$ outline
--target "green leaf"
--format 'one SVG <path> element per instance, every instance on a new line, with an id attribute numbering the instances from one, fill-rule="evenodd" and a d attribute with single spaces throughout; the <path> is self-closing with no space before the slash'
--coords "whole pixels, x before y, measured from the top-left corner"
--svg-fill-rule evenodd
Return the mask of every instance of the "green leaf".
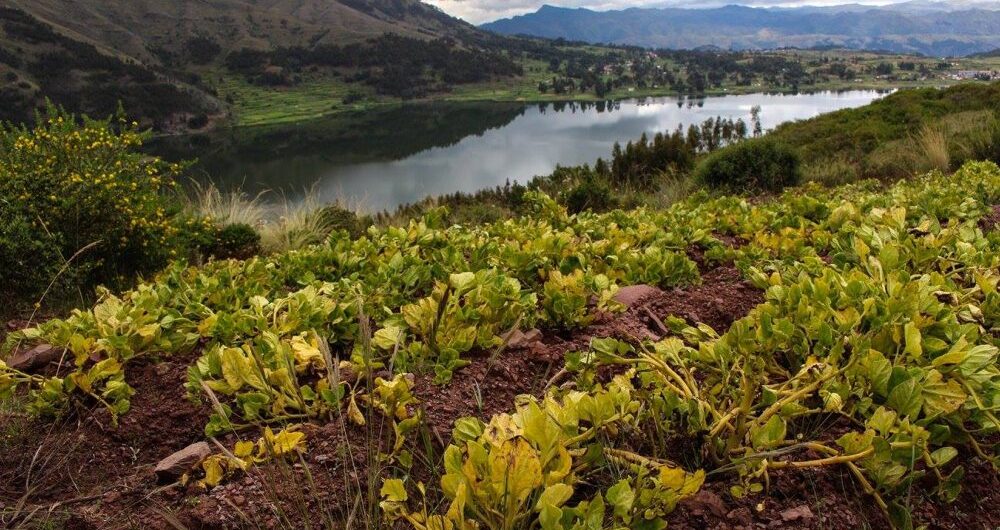
<path id="1" fill-rule="evenodd" d="M 451 274 L 449 277 L 449 284 L 455 292 L 455 296 L 462 296 L 468 290 L 472 288 L 476 279 L 475 273 L 470 272 Z"/>
<path id="2" fill-rule="evenodd" d="M 934 463 L 935 466 L 940 467 L 945 465 L 958 455 L 958 451 L 954 447 L 946 446 L 938 449 L 931 453 L 931 459 Z"/>
<path id="3" fill-rule="evenodd" d="M 778 415 L 773 415 L 764 426 L 754 429 L 751 435 L 752 444 L 755 449 L 766 449 L 772 447 L 785 440 L 787 429 L 785 420 Z"/>
<path id="4" fill-rule="evenodd" d="M 910 377 L 892 388 L 887 399 L 887 405 L 893 409 L 901 416 L 916 419 L 920 411 L 923 404 L 922 390 L 919 384 L 915 378 Z"/>
<path id="5" fill-rule="evenodd" d="M 905 506 L 896 501 L 890 502 L 888 507 L 890 522 L 894 530 L 913 530 L 912 516 L 910 510 Z"/>
<path id="6" fill-rule="evenodd" d="M 633 504 L 635 500 L 635 494 L 628 479 L 622 479 L 606 491 L 606 500 L 612 505 L 614 514 L 620 518 L 624 518 L 632 509 Z"/>
<path id="7" fill-rule="evenodd" d="M 963 389 L 961 384 L 953 379 L 944 381 L 941 373 L 935 370 L 930 370 L 923 383 L 923 407 L 926 415 L 932 417 L 942 414 L 949 414 L 959 409 L 965 402 L 968 396 Z"/>
<path id="8" fill-rule="evenodd" d="M 453 431 L 453 441 L 460 444 L 464 442 L 478 439 L 483 434 L 485 426 L 479 418 L 471 417 L 463 417 L 455 421 Z"/>

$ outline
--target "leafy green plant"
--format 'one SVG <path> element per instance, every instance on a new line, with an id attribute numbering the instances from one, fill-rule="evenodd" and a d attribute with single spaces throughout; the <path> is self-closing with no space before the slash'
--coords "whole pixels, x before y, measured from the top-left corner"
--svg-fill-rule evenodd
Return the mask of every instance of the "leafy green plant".
<path id="1" fill-rule="evenodd" d="M 208 251 L 209 255 L 222 259 L 246 259 L 261 252 L 261 236 L 253 227 L 245 224 L 231 224 L 220 229 L 216 235 Z"/>
<path id="2" fill-rule="evenodd" d="M 622 460 L 634 464 L 635 476 L 620 481 L 607 492 L 616 522 L 636 527 L 663 525 L 662 516 L 670 512 L 677 501 L 696 492 L 704 478 L 703 472 L 689 473 L 671 463 L 649 460 L 629 452 L 606 448 L 600 442 L 601 433 L 615 432 L 616 424 L 628 422 L 638 410 L 639 403 L 631 399 L 630 385 L 624 379 L 617 379 L 606 388 L 592 393 L 569 392 L 560 397 L 550 394 L 540 402 L 533 398 L 524 399 L 514 414 L 495 415 L 487 425 L 472 417 L 456 421 L 453 444 L 446 449 L 441 487 L 450 504 L 444 516 L 430 513 L 425 504 L 419 511 L 411 512 L 408 507 L 409 494 L 403 480 L 387 479 L 382 486 L 383 508 L 389 519 L 404 519 L 416 529 L 481 527 L 499 530 L 535 526 L 545 529 L 583 528 L 583 521 L 604 521 L 603 498 L 599 493 L 593 501 L 583 501 L 574 507 L 565 506 L 591 469 L 603 458 Z M 417 492 L 426 492 L 424 484 L 416 484 Z"/>
<path id="3" fill-rule="evenodd" d="M 448 381 L 455 369 L 468 364 L 459 356 L 475 348 L 484 349 L 501 346 L 501 335 L 520 321 L 530 323 L 536 302 L 536 296 L 522 291 L 520 283 L 493 270 L 451 274 L 447 283 L 441 282 L 436 285 L 432 295 L 401 309 L 401 314 L 410 332 L 416 340 L 409 342 L 404 351 L 404 367 L 415 361 L 433 363 L 438 382 Z"/>
<path id="4" fill-rule="evenodd" d="M 4 235 L 4 261 L 11 266 L 0 271 L 0 285 L 10 285 L 26 275 L 35 276 L 20 288 L 35 298 L 40 295 L 51 278 L 38 278 L 51 272 L 51 267 L 44 267 L 37 272 L 27 272 L 16 257 L 27 255 L 41 243 L 63 259 L 55 261 L 59 266 L 68 263 L 75 279 L 85 288 L 104 282 L 119 282 L 121 276 L 158 270 L 184 247 L 176 237 L 178 232 L 172 221 L 172 208 L 166 194 L 182 167 L 147 157 L 138 150 L 144 138 L 136 123 L 130 123 L 122 115 L 106 120 L 79 119 L 51 107 L 46 116 L 34 129 L 4 125 L 0 130 L 0 199 L 0 217 L 21 229 Z M 70 262 L 70 257 L 83 249 L 87 249 Z M 33 261 L 27 267 L 36 267 Z"/>
<path id="5" fill-rule="evenodd" d="M 618 288 L 604 275 L 588 275 L 579 269 L 570 274 L 564 275 L 557 271 L 552 272 L 543 287 L 543 296 L 541 304 L 545 320 L 554 326 L 566 329 L 588 326 L 596 317 L 599 311 L 621 310 L 621 305 L 614 302 L 613 297 Z M 597 302 L 592 304 L 592 299 Z"/>

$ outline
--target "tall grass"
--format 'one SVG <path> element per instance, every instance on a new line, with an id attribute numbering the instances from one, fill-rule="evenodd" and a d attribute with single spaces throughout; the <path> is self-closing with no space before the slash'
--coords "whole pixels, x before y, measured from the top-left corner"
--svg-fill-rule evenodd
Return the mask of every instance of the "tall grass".
<path id="1" fill-rule="evenodd" d="M 183 195 L 186 208 L 190 213 L 209 218 L 219 226 L 225 226 L 235 224 L 246 224 L 256 228 L 260 227 L 267 214 L 268 208 L 263 199 L 266 192 L 262 192 L 252 197 L 240 189 L 224 192 L 219 189 L 214 183 L 207 183 L 193 182 L 190 190 Z"/>
<path id="2" fill-rule="evenodd" d="M 915 139 L 915 143 L 917 149 L 915 153 L 919 161 L 919 165 L 924 170 L 939 170 L 946 173 L 951 168 L 951 156 L 949 151 L 948 140 L 944 131 L 937 127 L 932 127 L 925 125 Z"/>
<path id="3" fill-rule="evenodd" d="M 223 191 L 213 183 L 194 183 L 182 198 L 186 211 L 191 215 L 210 218 L 219 228 L 235 224 L 249 225 L 261 234 L 261 247 L 266 254 L 299 249 L 323 242 L 338 225 L 326 212 L 333 207 L 348 210 L 340 206 L 341 200 L 330 203 L 322 202 L 315 188 L 309 189 L 301 199 L 291 199 L 282 194 L 278 200 L 272 200 L 273 192 L 265 191 L 252 196 L 241 189 Z"/>
<path id="4" fill-rule="evenodd" d="M 325 204 L 321 203 L 314 190 L 310 190 L 302 200 L 293 202 L 285 197 L 274 206 L 260 228 L 261 244 L 264 251 L 272 253 L 299 249 L 323 242 L 336 227 L 323 212 Z"/>

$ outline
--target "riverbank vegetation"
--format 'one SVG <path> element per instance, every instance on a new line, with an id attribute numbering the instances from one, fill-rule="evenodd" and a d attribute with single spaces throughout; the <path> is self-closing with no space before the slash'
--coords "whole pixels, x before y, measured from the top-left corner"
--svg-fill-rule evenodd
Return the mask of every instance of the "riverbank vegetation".
<path id="1" fill-rule="evenodd" d="M 6 307 L 12 312 L 48 298 L 50 303 L 82 302 L 97 284 L 122 286 L 164 267 L 171 259 L 186 258 L 194 262 L 293 250 L 321 242 L 340 229 L 359 237 L 371 226 L 397 226 L 436 210 L 443 212 L 445 222 L 476 225 L 530 213 L 529 193 L 544 192 L 573 213 L 645 206 L 667 207 L 702 187 L 716 192 L 773 193 L 808 180 L 830 185 L 877 177 L 886 182 L 933 169 L 950 173 L 969 160 L 1000 160 L 1000 85 L 969 84 L 947 89 L 902 91 L 859 109 L 840 111 L 780 127 L 764 136 L 756 110 L 750 121 L 713 118 L 696 125 L 615 146 L 610 159 L 583 166 L 557 168 L 552 174 L 479 192 L 432 198 L 388 212 L 357 213 L 350 205 L 323 205 L 310 195 L 295 203 L 230 191 L 223 193 L 213 185 L 176 187 L 183 165 L 171 165 L 137 154 L 144 135 L 122 117 L 102 121 L 84 120 L 80 126 L 74 116 L 50 108 L 46 121 L 35 129 L 9 126 L 3 130 L 3 146 L 12 153 L 3 162 L 4 234 L 4 295 L 20 302 Z"/>

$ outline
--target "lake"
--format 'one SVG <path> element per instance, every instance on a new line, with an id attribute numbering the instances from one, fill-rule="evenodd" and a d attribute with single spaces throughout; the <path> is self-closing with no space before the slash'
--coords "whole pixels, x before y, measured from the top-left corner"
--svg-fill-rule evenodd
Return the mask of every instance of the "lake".
<path id="1" fill-rule="evenodd" d="M 700 98 L 651 98 L 602 103 L 440 103 L 410 104 L 285 126 L 230 129 L 209 134 L 161 139 L 152 144 L 151 151 L 168 159 L 199 159 L 195 167 L 197 178 L 213 181 L 224 190 L 241 189 L 253 195 L 266 189 L 294 200 L 312 188 L 323 202 L 338 200 L 365 211 L 379 211 L 432 196 L 462 191 L 468 192 L 550 173 L 558 165 L 592 164 L 598 157 L 608 158 L 614 143 L 638 139 L 643 133 L 667 132 L 714 117 L 750 119 L 751 108 L 759 104 L 764 128 L 841 109 L 862 106 L 885 94 L 877 91 L 850 91 L 787 95 L 755 94 Z"/>

